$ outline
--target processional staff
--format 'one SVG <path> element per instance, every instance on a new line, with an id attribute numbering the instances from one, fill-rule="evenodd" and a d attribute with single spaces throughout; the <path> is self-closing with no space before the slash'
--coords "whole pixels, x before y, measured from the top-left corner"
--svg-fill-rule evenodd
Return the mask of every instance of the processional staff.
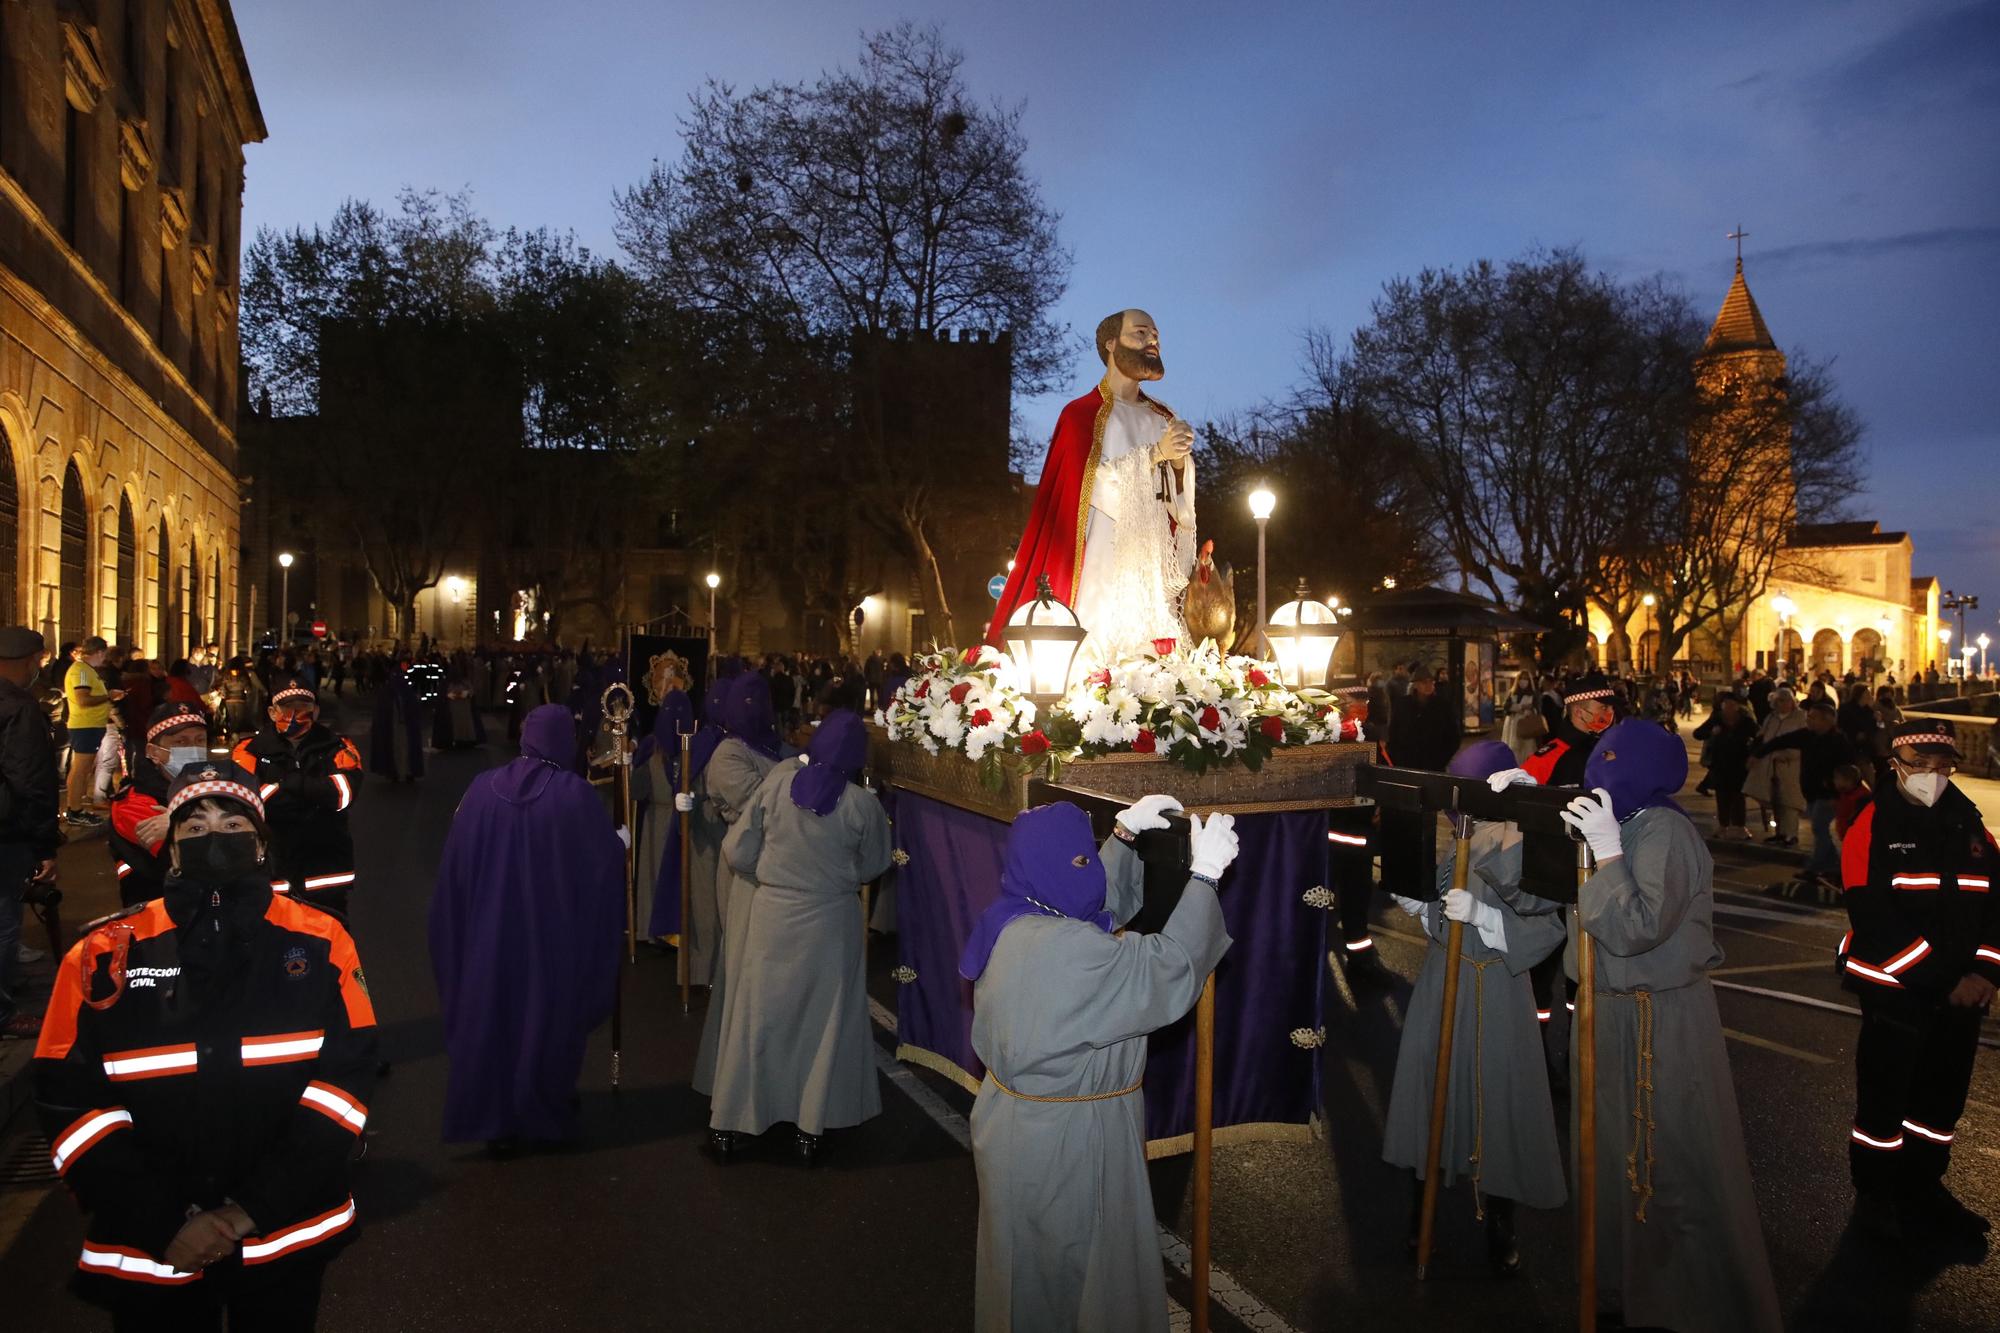
<path id="1" fill-rule="evenodd" d="M 634 707 L 634 695 L 624 682 L 614 682 L 602 692 L 600 703 L 613 737 L 614 799 L 621 827 L 626 833 L 624 853 L 624 888 L 626 911 L 627 964 L 636 963 L 636 918 L 635 851 L 632 842 L 631 756 L 627 744 L 630 718 Z M 621 967 L 614 999 L 612 1018 L 612 1088 L 617 1091 L 620 1081 L 622 1050 L 622 998 L 625 969 Z"/>

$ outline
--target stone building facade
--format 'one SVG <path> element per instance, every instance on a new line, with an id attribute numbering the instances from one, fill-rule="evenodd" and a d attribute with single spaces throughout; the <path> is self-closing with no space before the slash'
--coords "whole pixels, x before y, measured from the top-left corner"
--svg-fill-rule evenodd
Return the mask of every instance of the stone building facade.
<path id="1" fill-rule="evenodd" d="M 0 8 L 0 430 L 8 466 L 0 466 L 0 621 L 37 627 L 53 647 L 96 632 L 164 657 L 203 642 L 235 643 L 238 639 L 237 315 L 243 148 L 267 134 L 228 0 L 7 0 Z"/>
<path id="2" fill-rule="evenodd" d="M 1707 626 L 1689 638 L 1676 665 L 1693 664 L 1707 674 L 1729 674 L 1744 666 L 1771 670 L 1787 664 L 1793 671 L 1896 675 L 1902 682 L 1937 656 L 1935 634 L 1940 625 L 1935 580 L 1913 574 L 1913 543 L 1904 531 L 1884 532 L 1875 520 L 1796 525 L 1791 494 L 1768 495 L 1768 523 L 1791 525 L 1763 593 L 1730 619 L 1734 629 L 1726 644 Z M 1787 364 L 1747 286 L 1741 259 L 1695 370 L 1702 385 L 1720 389 L 1734 379 L 1782 384 Z M 1659 638 L 1648 603 L 1636 607 L 1623 627 L 1641 673 L 1665 669 L 1652 650 Z M 1599 606 L 1589 612 L 1594 655 L 1615 638 L 1615 628 Z"/>

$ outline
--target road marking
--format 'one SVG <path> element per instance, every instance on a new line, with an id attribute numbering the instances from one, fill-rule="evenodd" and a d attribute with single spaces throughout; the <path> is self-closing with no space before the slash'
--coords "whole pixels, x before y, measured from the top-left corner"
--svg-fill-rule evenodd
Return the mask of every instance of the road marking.
<path id="1" fill-rule="evenodd" d="M 1803 941 L 1772 933 L 1729 924 L 1725 922 L 1717 921 L 1712 923 L 1714 929 L 1734 933 L 1800 948 L 1819 950 L 1830 950 L 1829 941 Z"/>
<path id="2" fill-rule="evenodd" d="M 877 1044 L 874 1049 L 877 1068 L 965 1150 L 971 1152 L 969 1123 L 910 1070 Z M 1210 1264 L 1210 1299 L 1256 1333 L 1299 1333 L 1295 1328 L 1242 1287 L 1226 1270 Z M 1185 1277 L 1190 1274 L 1191 1260 L 1187 1243 L 1163 1224 L 1158 1227 L 1161 1256 Z M 870 995 L 869 1004 L 872 1021 L 893 1037 L 898 1033 L 898 1017 Z M 1192 1328 L 1189 1312 L 1169 1296 L 1170 1331 Z"/>
<path id="3" fill-rule="evenodd" d="M 1714 907 L 1714 914 L 1758 920 L 1794 924 L 1817 926 L 1824 929 L 1836 930 L 1842 928 L 1834 921 L 1819 921 L 1816 914 L 1810 917 L 1794 912 L 1786 912 L 1762 906 L 1740 906 L 1728 903 L 1717 902 Z"/>
<path id="4" fill-rule="evenodd" d="M 1829 959 L 1821 959 L 1794 962 L 1745 965 L 1713 969 L 1708 975 L 1715 977 L 1763 972 L 1825 970 L 1831 972 L 1834 966 Z"/>
<path id="5" fill-rule="evenodd" d="M 1735 991 L 1860 1018 L 1863 1012 L 1856 1007 L 1823 1000 L 1790 992 L 1723 981 L 1711 981 L 1712 986 L 1718 990 Z M 2000 1039 L 1983 1035 L 1978 1038 L 1979 1045 L 2000 1050 Z"/>
<path id="6" fill-rule="evenodd" d="M 1728 1038 L 1765 1049 L 1810 1063 L 1825 1065 L 1834 1063 L 1831 1058 L 1823 1056 L 1752 1034 L 1725 1027 L 1722 1032 Z"/>

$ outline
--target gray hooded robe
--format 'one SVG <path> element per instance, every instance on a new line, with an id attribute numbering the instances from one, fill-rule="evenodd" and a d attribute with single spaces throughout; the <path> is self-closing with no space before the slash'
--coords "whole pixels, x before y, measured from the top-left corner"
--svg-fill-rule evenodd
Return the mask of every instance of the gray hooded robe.
<path id="1" fill-rule="evenodd" d="M 1086 1102 L 1036 1102 L 1002 1092 L 994 1080 L 1027 1097 L 1074 1097 L 1117 1092 L 1142 1081 L 1149 1033 L 1186 1015 L 1230 943 L 1215 892 L 1204 882 L 1191 880 L 1161 933 L 1113 936 L 1086 922 L 1043 916 L 1021 917 L 1004 928 L 974 989 L 973 1047 L 989 1071 L 973 1108 L 970 1127 L 980 1191 L 975 1324 L 980 1333 L 1144 1330 L 1155 1333 L 1167 1327 L 1166 1294 L 1144 1148 L 1144 1105 L 1142 1093 Z M 1107 876 L 1107 906 L 1121 923 L 1138 911 L 1143 895 L 1141 866 L 1130 846 L 1113 837 L 1099 851 Z"/>
<path id="2" fill-rule="evenodd" d="M 693 927 L 700 928 L 712 902 L 714 932 L 705 946 L 698 938 L 690 967 L 704 955 L 711 961 L 710 993 L 691 1083 L 695 1090 L 707 1096 L 712 1090 L 721 1017 L 725 1004 L 725 923 L 729 920 L 734 874 L 720 852 L 724 838 L 750 805 L 761 782 L 776 762 L 732 736 L 722 740 L 694 784 L 697 806 L 692 823 L 695 835 L 691 855 L 690 915 Z M 713 867 L 712 877 L 704 879 L 704 867 Z M 713 884 L 712 898 L 706 891 Z"/>
<path id="3" fill-rule="evenodd" d="M 1539 914 L 1521 915 L 1506 897 L 1520 901 L 1521 845 L 1503 846 L 1505 825 L 1481 822 L 1471 843 L 1472 871 L 1467 885 L 1474 898 L 1501 910 L 1505 929 L 1504 950 L 1491 948 L 1470 925 L 1464 930 L 1444 1137 L 1440 1160 L 1442 1185 L 1470 1175 L 1479 1191 L 1539 1208 L 1559 1207 L 1567 1196 L 1536 1005 L 1527 971 L 1562 945 L 1566 929 L 1552 902 Z M 1439 866 L 1439 901 L 1426 904 L 1421 919 L 1430 942 L 1408 1004 L 1385 1126 L 1383 1158 L 1424 1178 L 1445 976 L 1443 893 L 1451 884 L 1452 857 Z"/>
<path id="4" fill-rule="evenodd" d="M 1621 826 L 1622 857 L 1597 871 L 1580 889 L 1580 922 L 1596 943 L 1597 1229 L 1600 1297 L 1634 1326 L 1665 1327 L 1681 1333 L 1759 1333 L 1783 1328 L 1756 1205 L 1722 1028 L 1708 972 L 1723 960 L 1712 929 L 1712 857 L 1691 821 L 1672 807 L 1641 809 Z"/>
<path id="5" fill-rule="evenodd" d="M 785 761 L 773 766 L 723 844 L 724 861 L 734 873 L 726 940 L 728 987 L 719 1028 L 710 1125 L 714 1129 L 759 1134 L 780 1120 L 811 1134 L 861 1123 L 881 1110 L 870 1028 L 859 887 L 889 868 L 892 850 L 888 824 L 876 795 L 850 782 L 826 817 L 797 806 L 790 791 L 801 765 Z"/>

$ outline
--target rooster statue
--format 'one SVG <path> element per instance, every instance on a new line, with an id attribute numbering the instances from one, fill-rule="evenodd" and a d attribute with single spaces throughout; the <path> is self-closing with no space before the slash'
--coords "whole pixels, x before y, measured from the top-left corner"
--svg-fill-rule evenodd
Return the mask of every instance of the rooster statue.
<path id="1" fill-rule="evenodd" d="M 1213 556 L 1213 540 L 1203 542 L 1193 572 L 1184 594 L 1183 616 L 1191 641 L 1196 644 L 1211 639 L 1225 652 L 1231 647 L 1235 636 L 1235 606 L 1232 569 L 1226 562 L 1217 562 Z"/>

